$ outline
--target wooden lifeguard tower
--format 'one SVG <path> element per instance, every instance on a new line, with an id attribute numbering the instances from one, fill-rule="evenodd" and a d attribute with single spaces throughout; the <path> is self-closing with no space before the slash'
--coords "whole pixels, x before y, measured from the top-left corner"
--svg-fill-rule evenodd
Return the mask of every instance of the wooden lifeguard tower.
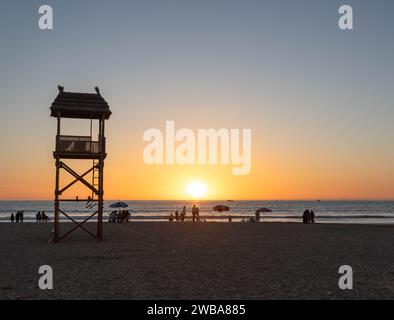
<path id="1" fill-rule="evenodd" d="M 96 94 L 86 93 L 65 92 L 63 87 L 58 86 L 59 92 L 51 107 L 51 117 L 57 118 L 57 125 L 56 146 L 53 154 L 56 161 L 56 170 L 54 212 L 54 219 L 53 242 L 57 243 L 74 231 L 79 228 L 83 229 L 94 238 L 100 241 L 102 240 L 103 206 L 104 196 L 103 184 L 104 162 L 106 157 L 105 122 L 112 115 L 108 104 L 101 95 L 99 89 L 95 88 Z M 90 120 L 90 136 L 73 136 L 61 134 L 61 118 L 81 119 Z M 72 202 L 75 201 L 79 202 L 83 201 L 92 209 L 96 204 L 98 209 L 81 222 L 76 221 L 73 217 L 65 212 L 61 207 L 61 202 Z M 62 198 L 62 194 L 77 182 L 81 183 L 91 191 L 91 195 L 86 199 L 80 199 L 77 197 L 73 199 Z M 75 172 L 71 167 L 64 163 L 64 159 L 75 159 L 83 161 L 90 160 L 92 164 L 91 168 L 82 174 Z M 60 236 L 60 230 L 59 221 L 60 213 L 76 224 L 72 229 Z M 87 229 L 84 224 L 96 215 L 97 217 L 97 233 L 95 234 Z M 61 169 L 71 175 L 74 179 L 64 187 L 60 186 Z M 98 135 L 97 140 L 93 140 L 92 133 L 93 121 L 98 121 Z M 85 177 L 90 177 L 92 181 L 87 181 Z"/>

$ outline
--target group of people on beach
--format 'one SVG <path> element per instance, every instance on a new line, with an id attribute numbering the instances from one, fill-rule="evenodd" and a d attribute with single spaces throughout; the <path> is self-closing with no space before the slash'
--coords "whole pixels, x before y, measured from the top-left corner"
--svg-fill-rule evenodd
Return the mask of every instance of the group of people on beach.
<path id="1" fill-rule="evenodd" d="M 109 217 L 108 222 L 116 222 L 121 223 L 125 221 L 128 222 L 130 217 L 130 210 L 119 210 L 117 211 L 112 211 Z M 179 213 L 177 209 L 174 214 L 172 212 L 169 218 L 169 222 L 185 222 L 187 213 L 186 206 L 183 206 L 183 210 Z M 315 224 L 315 214 L 313 210 L 308 210 L 304 211 L 302 218 L 304 224 Z M 10 217 L 11 223 L 24 223 L 24 210 L 21 211 L 17 211 L 15 216 L 13 212 Z M 193 205 L 192 210 L 192 222 L 200 222 L 205 220 L 200 218 L 200 211 L 199 206 Z M 36 223 L 45 222 L 50 222 L 50 218 L 46 215 L 45 211 L 39 212 L 38 211 L 36 215 Z M 260 212 L 256 211 L 255 217 L 250 217 L 248 221 L 251 222 L 260 222 Z M 232 218 L 230 215 L 228 222 L 232 222 Z M 241 221 L 245 221 L 245 217 L 244 219 Z"/>
<path id="2" fill-rule="evenodd" d="M 184 222 L 186 218 L 187 211 L 186 210 L 186 206 L 183 206 L 183 208 L 181 212 L 179 213 L 177 209 L 173 215 L 172 212 L 169 218 L 169 221 L 172 222 L 176 221 L 177 222 Z M 192 210 L 192 220 L 193 222 L 197 222 L 201 221 L 200 218 L 200 214 L 199 216 L 200 208 L 195 205 L 193 205 Z"/>
<path id="3" fill-rule="evenodd" d="M 11 214 L 10 219 L 11 223 L 15 223 L 13 222 L 19 223 L 23 223 L 24 221 L 24 211 L 17 211 L 15 215 L 14 214 L 14 213 Z"/>
<path id="4" fill-rule="evenodd" d="M 119 223 L 128 222 L 130 217 L 130 211 L 128 210 L 116 210 L 111 212 L 108 218 L 108 222 L 111 223 L 115 223 L 115 222 Z"/>
<path id="5" fill-rule="evenodd" d="M 306 210 L 305 210 L 303 214 L 303 223 L 306 224 L 311 224 L 315 223 L 315 214 L 313 210 L 308 210 L 310 209 Z"/>
<path id="6" fill-rule="evenodd" d="M 15 215 L 13 214 L 15 213 L 11 213 L 10 219 L 11 223 L 15 223 L 13 222 L 19 223 L 23 223 L 24 221 L 24 212 L 23 210 L 21 211 L 17 211 Z M 50 218 L 46 215 L 45 211 L 40 212 L 39 210 L 36 215 L 36 221 L 37 223 L 44 222 L 50 222 Z"/>
<path id="7" fill-rule="evenodd" d="M 39 212 L 41 211 L 37 212 L 36 217 L 36 223 L 45 222 L 50 222 L 50 218 L 46 215 L 45 211 Z"/>

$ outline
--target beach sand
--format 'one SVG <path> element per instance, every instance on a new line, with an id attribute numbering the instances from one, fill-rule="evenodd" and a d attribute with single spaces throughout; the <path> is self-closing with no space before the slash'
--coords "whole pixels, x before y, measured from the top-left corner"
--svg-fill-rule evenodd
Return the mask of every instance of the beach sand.
<path id="1" fill-rule="evenodd" d="M 78 232 L 57 245 L 47 243 L 50 232 L 50 224 L 0 225 L 0 253 L 1 257 L 0 274 L 0 299 L 209 299 L 394 299 L 394 226 L 350 225 L 309 225 L 285 223 L 204 223 L 198 224 L 150 223 L 104 224 L 104 242 L 98 243 L 86 233 Z M 354 290 L 343 291 L 338 288 L 338 270 L 341 265 L 351 265 L 354 273 Z M 54 272 L 54 290 L 38 290 L 38 270 L 41 265 L 51 265 Z M 69 229 L 72 224 L 61 224 L 62 231 Z"/>

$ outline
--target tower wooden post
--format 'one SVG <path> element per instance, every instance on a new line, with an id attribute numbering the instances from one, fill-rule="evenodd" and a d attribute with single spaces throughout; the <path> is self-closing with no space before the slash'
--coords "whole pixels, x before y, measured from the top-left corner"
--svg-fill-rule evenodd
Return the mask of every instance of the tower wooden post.
<path id="1" fill-rule="evenodd" d="M 98 239 L 102 242 L 102 226 L 103 218 L 104 196 L 104 190 L 103 186 L 104 170 L 104 158 L 100 156 L 99 165 L 99 185 L 98 206 L 99 210 L 98 214 L 97 235 Z M 99 129 L 100 133 L 99 134 L 100 138 L 99 140 L 101 141 L 100 148 L 105 151 L 105 145 L 104 128 L 105 120 L 103 117 L 100 121 Z"/>

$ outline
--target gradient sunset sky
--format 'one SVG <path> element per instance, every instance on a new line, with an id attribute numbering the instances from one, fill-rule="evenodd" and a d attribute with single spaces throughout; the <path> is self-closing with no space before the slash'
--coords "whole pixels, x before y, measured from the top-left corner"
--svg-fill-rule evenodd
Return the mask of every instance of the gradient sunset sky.
<path id="1" fill-rule="evenodd" d="M 394 1 L 361 1 L 312 0 L 306 1 L 221 0 L 177 1 L 170 0 L 118 1 L 40 1 L 2 0 L 0 15 L 0 147 L 0 199 L 53 199 L 55 169 L 52 155 L 57 122 L 49 116 L 49 108 L 57 93 L 57 84 L 63 85 L 66 91 L 94 92 L 94 86 L 99 86 L 113 113 L 106 127 L 108 157 L 105 166 L 105 199 L 187 199 L 186 186 L 190 181 L 204 181 L 208 187 L 207 199 L 394 199 Z M 149 166 L 143 163 L 143 132 L 151 127 L 164 130 L 165 120 L 174 120 L 177 129 L 184 128 L 252 128 L 252 172 L 245 176 L 231 176 L 231 165 Z M 355 31 L 341 31 L 338 27 L 338 7 L 343 4 L 353 5 Z M 38 27 L 38 7 L 47 3 L 54 8 L 54 31 L 41 31 Z"/>

